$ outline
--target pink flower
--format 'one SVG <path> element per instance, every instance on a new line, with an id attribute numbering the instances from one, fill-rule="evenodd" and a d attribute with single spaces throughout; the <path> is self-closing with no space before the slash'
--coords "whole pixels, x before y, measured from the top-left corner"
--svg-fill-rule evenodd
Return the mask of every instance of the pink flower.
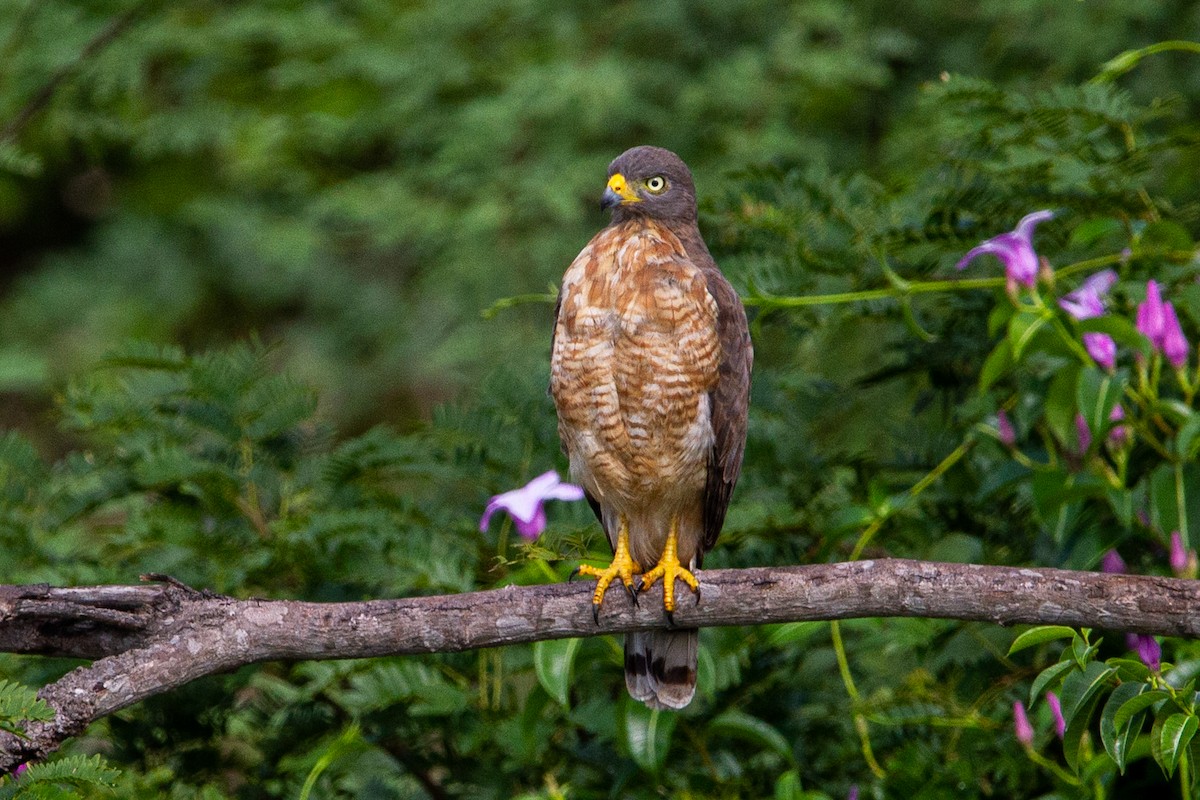
<path id="1" fill-rule="evenodd" d="M 1082 340 L 1089 355 L 1099 366 L 1110 371 L 1114 369 L 1116 357 L 1116 344 L 1110 335 L 1100 332 L 1090 332 L 1082 334 Z"/>
<path id="2" fill-rule="evenodd" d="M 1020 743 L 1027 747 L 1031 746 L 1034 738 L 1034 731 L 1029 721 L 1024 704 L 1017 700 L 1013 705 L 1014 727 L 1015 736 Z"/>
<path id="3" fill-rule="evenodd" d="M 1168 361 L 1176 369 L 1181 369 L 1187 361 L 1189 346 L 1180 326 L 1173 304 L 1169 302 L 1163 303 L 1164 325 L 1162 335 L 1157 345 Z"/>
<path id="4" fill-rule="evenodd" d="M 1016 442 L 1016 435 L 1014 427 L 1007 413 L 1002 409 L 997 412 L 997 430 L 998 436 L 1001 442 L 1008 447 L 1013 447 Z"/>
<path id="5" fill-rule="evenodd" d="M 546 519 L 543 505 L 546 500 L 552 499 L 574 501 L 584 498 L 584 490 L 580 487 L 562 482 L 556 472 L 550 471 L 535 478 L 523 487 L 491 497 L 480 522 L 480 531 L 486 531 L 492 514 L 498 510 L 504 510 L 511 516 L 520 535 L 531 540 L 536 539 L 546 527 Z"/>
<path id="6" fill-rule="evenodd" d="M 1180 531 L 1174 531 L 1171 536 L 1169 562 L 1173 573 L 1177 577 L 1194 579 L 1200 569 L 1200 561 L 1195 550 L 1187 549 L 1184 544 Z"/>
<path id="7" fill-rule="evenodd" d="M 1129 440 L 1129 431 L 1127 426 L 1122 424 L 1116 424 L 1111 427 L 1107 439 L 1108 444 L 1114 448 L 1119 449 L 1125 446 Z M 1125 413 L 1121 405 L 1117 404 L 1113 408 L 1109 416 L 1109 420 L 1114 423 L 1119 422 L 1125 419 Z"/>
<path id="8" fill-rule="evenodd" d="M 1056 734 L 1061 740 L 1064 736 L 1066 727 L 1064 718 L 1062 714 L 1061 703 L 1056 694 L 1052 692 L 1047 692 L 1046 697 L 1047 704 L 1049 705 L 1054 721 Z"/>
<path id="9" fill-rule="evenodd" d="M 1077 320 L 1085 320 L 1101 316 L 1105 310 L 1105 299 L 1118 278 L 1116 272 L 1110 269 L 1094 274 L 1087 278 L 1079 288 L 1059 299 L 1059 305 Z M 1112 370 L 1115 366 L 1116 344 L 1109 334 L 1095 332 L 1084 333 L 1082 339 L 1088 353 L 1098 364 L 1108 370 Z"/>
<path id="10" fill-rule="evenodd" d="M 1170 550 L 1169 561 L 1171 569 L 1176 576 L 1180 577 L 1186 573 L 1188 562 L 1188 554 L 1183 543 L 1181 533 L 1179 530 L 1172 532 L 1170 539 Z"/>
<path id="11" fill-rule="evenodd" d="M 1175 369 L 1181 369 L 1186 364 L 1189 345 L 1183 333 L 1173 303 L 1162 301 L 1160 289 L 1156 281 L 1150 280 L 1147 284 L 1146 300 L 1138 306 L 1136 318 L 1136 329 L 1149 339 L 1155 349 L 1162 353 Z"/>
<path id="12" fill-rule="evenodd" d="M 1147 284 L 1146 299 L 1138 305 L 1136 313 L 1136 329 L 1145 336 L 1158 348 L 1165 326 L 1165 313 L 1160 290 L 1156 281 L 1150 280 Z"/>
<path id="13" fill-rule="evenodd" d="M 1126 572 L 1127 567 L 1124 561 L 1115 549 L 1110 549 L 1104 555 L 1101 560 L 1101 571 L 1108 574 L 1122 574 Z"/>
<path id="14" fill-rule="evenodd" d="M 986 240 L 971 250 L 957 263 L 956 268 L 960 270 L 979 255 L 988 254 L 995 255 L 1001 262 L 1009 280 L 1030 288 L 1036 284 L 1039 262 L 1032 243 L 1032 237 L 1034 230 L 1039 223 L 1053 217 L 1053 212 L 1045 209 L 1025 216 L 1018 223 L 1015 229 Z"/>
<path id="15" fill-rule="evenodd" d="M 1091 433 L 1086 420 L 1082 414 L 1077 414 L 1075 418 L 1075 425 L 1079 448 L 1079 452 L 1083 454 L 1087 452 L 1090 446 L 1092 439 Z"/>
<path id="16" fill-rule="evenodd" d="M 1161 668 L 1161 648 L 1154 636 L 1143 634 L 1126 634 L 1127 646 L 1136 652 L 1141 661 L 1152 670 L 1157 671 Z"/>
<path id="17" fill-rule="evenodd" d="M 1105 309 L 1105 298 L 1118 278 L 1117 273 L 1110 269 L 1089 276 L 1078 289 L 1060 298 L 1059 305 L 1078 321 L 1101 316 Z"/>

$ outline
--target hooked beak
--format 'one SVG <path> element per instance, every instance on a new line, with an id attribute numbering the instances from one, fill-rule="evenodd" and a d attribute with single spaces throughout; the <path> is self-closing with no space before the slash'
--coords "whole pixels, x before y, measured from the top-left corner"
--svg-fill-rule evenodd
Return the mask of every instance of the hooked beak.
<path id="1" fill-rule="evenodd" d="M 641 202 L 641 198 L 636 194 L 621 173 L 616 173 L 609 180 L 601 199 L 601 209 L 606 210 L 627 203 Z"/>

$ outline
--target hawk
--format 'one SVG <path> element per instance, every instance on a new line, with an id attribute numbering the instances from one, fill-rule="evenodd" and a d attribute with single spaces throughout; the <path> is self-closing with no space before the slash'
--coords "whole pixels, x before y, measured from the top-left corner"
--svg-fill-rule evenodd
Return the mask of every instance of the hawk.
<path id="1" fill-rule="evenodd" d="M 746 437 L 752 350 L 744 306 L 714 262 L 698 231 L 694 183 L 689 169 L 677 155 L 660 147 L 642 146 L 625 151 L 610 164 L 601 206 L 612 211 L 612 221 L 589 242 L 564 274 L 556 308 L 551 361 L 551 390 L 558 416 L 558 429 L 573 480 L 583 487 L 615 553 L 607 569 L 583 565 L 575 572 L 597 578 L 592 607 L 596 616 L 609 584 L 619 579 L 633 599 L 662 578 L 666 617 L 673 624 L 676 578 L 700 597 L 695 571 L 720 532 L 733 488 L 739 476 Z M 698 630 L 670 628 L 625 636 L 625 676 L 630 695 L 653 708 L 683 708 L 696 690 Z"/>

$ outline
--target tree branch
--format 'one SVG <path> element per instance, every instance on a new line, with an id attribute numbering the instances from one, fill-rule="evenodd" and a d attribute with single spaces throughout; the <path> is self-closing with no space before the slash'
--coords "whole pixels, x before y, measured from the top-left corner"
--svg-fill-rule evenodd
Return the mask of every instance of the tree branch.
<path id="1" fill-rule="evenodd" d="M 25 761 L 42 758 L 98 718 L 201 677 L 262 661 L 354 658 L 455 651 L 560 638 L 644 630 L 662 626 L 661 589 L 656 586 L 636 608 L 621 591 L 609 592 L 597 625 L 592 619 L 589 583 L 513 587 L 456 595 L 348 603 L 313 603 L 287 600 L 237 599 L 196 591 L 173 581 L 164 585 L 57 588 L 46 586 L 0 586 L 0 651 L 99 659 L 44 687 L 38 695 L 58 712 L 53 722 L 29 724 L 26 739 L 0 733 L 0 775 Z M 674 618 L 681 628 L 868 617 L 915 616 L 1010 624 L 1054 624 L 1173 636 L 1200 637 L 1200 581 L 1043 569 L 938 563 L 895 559 L 791 567 L 704 571 L 700 576 L 703 598 L 695 606 L 685 597 Z"/>

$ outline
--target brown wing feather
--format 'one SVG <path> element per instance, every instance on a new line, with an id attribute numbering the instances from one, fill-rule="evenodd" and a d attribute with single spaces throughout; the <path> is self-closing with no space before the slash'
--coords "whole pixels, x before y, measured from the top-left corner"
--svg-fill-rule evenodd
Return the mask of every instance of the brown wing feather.
<path id="1" fill-rule="evenodd" d="M 722 527 L 733 489 L 740 475 L 747 432 L 750 382 L 753 353 L 744 306 L 732 287 L 714 262 L 695 224 L 673 228 L 693 262 L 706 275 L 708 292 L 715 299 L 718 309 L 717 330 L 721 351 L 718 382 L 711 394 L 711 417 L 715 440 L 709 459 L 704 497 L 704 537 L 698 558 L 713 547 Z"/>
<path id="2" fill-rule="evenodd" d="M 710 270 L 705 270 L 709 291 L 716 301 L 718 308 L 718 337 L 721 349 L 718 384 L 711 394 L 711 416 L 715 439 L 708 466 L 704 505 L 705 536 L 702 545 L 704 551 L 711 549 L 722 527 L 733 489 L 740 475 L 747 433 L 750 377 L 753 355 L 744 307 L 731 286 L 715 266 Z"/>

